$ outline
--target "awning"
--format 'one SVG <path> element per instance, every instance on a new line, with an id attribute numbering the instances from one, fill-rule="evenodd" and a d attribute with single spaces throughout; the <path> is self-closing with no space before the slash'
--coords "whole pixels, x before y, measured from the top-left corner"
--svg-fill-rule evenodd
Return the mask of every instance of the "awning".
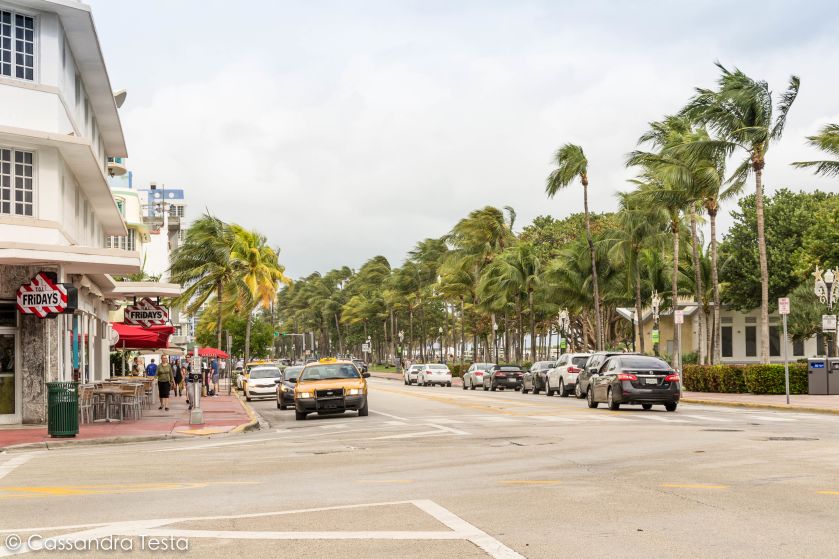
<path id="1" fill-rule="evenodd" d="M 216 348 L 204 347 L 200 347 L 198 352 L 200 357 L 214 357 L 222 359 L 226 359 L 230 356 L 225 352 Z"/>
<path id="2" fill-rule="evenodd" d="M 152 326 L 148 328 L 129 325 L 119 322 L 114 322 L 112 326 L 120 338 L 114 346 L 117 349 L 159 349 L 168 348 L 168 344 L 169 336 L 174 333 L 174 326 Z"/>

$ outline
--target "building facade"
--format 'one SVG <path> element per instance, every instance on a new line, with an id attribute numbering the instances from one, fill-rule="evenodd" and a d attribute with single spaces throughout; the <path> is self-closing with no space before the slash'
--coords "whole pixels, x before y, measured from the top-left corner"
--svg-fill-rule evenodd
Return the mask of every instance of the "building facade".
<path id="1" fill-rule="evenodd" d="M 129 231 L 107 183 L 110 159 L 128 156 L 121 122 L 89 6 L 74 0 L 0 0 L 0 423 L 43 423 L 46 418 L 46 381 L 103 379 L 109 375 L 110 332 L 107 313 L 114 307 L 114 275 L 134 274 L 140 270 L 140 253 L 129 244 L 108 245 L 105 239 L 129 237 Z M 18 290 L 43 271 L 78 294 L 77 308 L 44 318 L 18 308 Z"/>

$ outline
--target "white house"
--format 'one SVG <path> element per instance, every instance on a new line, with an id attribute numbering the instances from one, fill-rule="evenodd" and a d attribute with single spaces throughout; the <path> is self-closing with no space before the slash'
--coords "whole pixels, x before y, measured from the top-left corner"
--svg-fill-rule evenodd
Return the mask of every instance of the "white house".
<path id="1" fill-rule="evenodd" d="M 108 311 L 117 295 L 110 274 L 128 274 L 140 271 L 140 254 L 129 245 L 106 247 L 105 238 L 129 236 L 126 225 L 106 181 L 110 159 L 128 156 L 121 122 L 89 6 L 74 0 L 0 0 L 0 423 L 42 423 L 45 419 L 45 381 L 102 378 L 108 375 L 109 336 Z M 16 295 L 21 286 L 38 291 L 45 283 L 29 283 L 40 272 L 45 272 L 70 292 L 78 292 L 78 309 L 40 319 L 33 307 L 17 308 Z"/>

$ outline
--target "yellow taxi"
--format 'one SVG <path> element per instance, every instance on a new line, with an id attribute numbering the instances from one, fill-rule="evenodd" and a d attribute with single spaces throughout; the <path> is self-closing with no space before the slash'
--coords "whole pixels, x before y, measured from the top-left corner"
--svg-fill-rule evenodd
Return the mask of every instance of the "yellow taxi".
<path id="1" fill-rule="evenodd" d="M 339 414 L 349 411 L 357 411 L 359 416 L 367 416 L 369 412 L 367 399 L 368 393 L 366 379 L 370 373 L 361 373 L 352 361 L 325 358 L 306 364 L 300 373 L 294 391 L 294 399 L 296 420 L 304 420 L 309 413 L 316 413 L 320 415 Z"/>
<path id="2" fill-rule="evenodd" d="M 261 360 L 252 360 L 247 363 L 240 375 L 237 376 L 237 387 L 244 392 L 246 389 L 247 382 L 249 378 L 251 369 L 255 367 L 269 365 L 276 365 L 273 361 L 265 359 Z"/>

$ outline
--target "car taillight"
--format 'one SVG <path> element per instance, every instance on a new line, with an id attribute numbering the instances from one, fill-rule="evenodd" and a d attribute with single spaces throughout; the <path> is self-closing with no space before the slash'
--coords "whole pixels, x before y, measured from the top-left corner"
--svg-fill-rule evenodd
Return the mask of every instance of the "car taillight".
<path id="1" fill-rule="evenodd" d="M 425 372 L 430 374 L 431 373 L 433 372 L 430 370 L 426 370 Z"/>
<path id="2" fill-rule="evenodd" d="M 617 379 L 623 381 L 635 381 L 637 380 L 637 376 L 633 374 L 622 373 L 617 375 Z"/>
<path id="3" fill-rule="evenodd" d="M 506 375 L 505 373 L 501 372 L 496 372 L 495 375 L 497 377 L 505 377 Z"/>
<path id="4" fill-rule="evenodd" d="M 581 371 L 582 370 L 578 368 L 573 366 L 569 366 L 567 369 L 567 372 L 570 373 L 580 373 Z"/>
<path id="5" fill-rule="evenodd" d="M 680 378 L 678 374 L 672 373 L 673 374 L 668 374 L 664 379 L 665 382 L 679 382 Z"/>
<path id="6" fill-rule="evenodd" d="M 474 375 L 475 374 L 477 376 L 481 376 L 485 373 L 482 371 L 475 371 Z"/>

